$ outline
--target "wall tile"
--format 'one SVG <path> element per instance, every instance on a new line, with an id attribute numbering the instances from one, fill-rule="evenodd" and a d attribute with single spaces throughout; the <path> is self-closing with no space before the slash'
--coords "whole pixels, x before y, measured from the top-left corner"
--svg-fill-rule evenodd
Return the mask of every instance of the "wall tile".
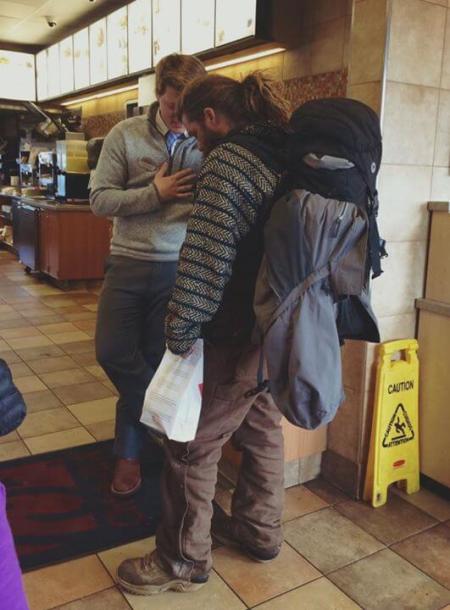
<path id="1" fill-rule="evenodd" d="M 317 74 L 339 70 L 343 68 L 344 44 L 346 33 L 346 18 L 343 17 L 332 21 L 328 21 L 315 27 L 313 31 L 311 42 L 311 70 L 312 74 Z"/>
<path id="2" fill-rule="evenodd" d="M 431 200 L 436 201 L 450 201 L 450 167 L 434 167 L 433 172 L 432 185 Z"/>
<path id="3" fill-rule="evenodd" d="M 434 87 L 439 87 L 441 75 L 441 66 L 444 41 L 446 9 L 436 4 L 432 4 L 418 0 L 394 0 L 392 7 L 392 13 L 388 57 L 388 80 Z"/>
<path id="4" fill-rule="evenodd" d="M 447 13 L 446 29 L 445 34 L 445 42 L 443 62 L 442 69 L 442 76 L 441 87 L 446 89 L 450 89 L 450 10 L 448 10 Z M 449 6 L 450 8 L 450 1 Z"/>
<path id="5" fill-rule="evenodd" d="M 285 80 L 307 76 L 311 74 L 311 48 L 309 42 L 297 48 L 288 50 L 284 53 L 283 74 L 283 79 Z"/>
<path id="6" fill-rule="evenodd" d="M 381 342 L 400 339 L 411 338 L 415 338 L 416 322 L 417 313 L 407 313 L 395 316 L 381 317 L 378 319 L 381 338 Z"/>
<path id="7" fill-rule="evenodd" d="M 440 94 L 438 118 L 435 152 L 434 165 L 437 166 L 446 167 L 450 166 L 450 90 L 441 90 Z"/>
<path id="8" fill-rule="evenodd" d="M 323 23 L 327 21 L 336 19 L 348 15 L 351 10 L 348 0 L 314 0 L 313 17 L 313 23 Z"/>
<path id="9" fill-rule="evenodd" d="M 386 90 L 383 132 L 384 140 L 384 151 L 383 159 L 386 164 L 432 165 L 434 153 L 435 137 L 439 95 L 440 90 L 416 85 L 407 85 L 388 81 Z"/>
<path id="10" fill-rule="evenodd" d="M 356 2 L 355 7 L 350 56 L 350 80 L 351 84 L 380 81 L 383 75 L 386 33 L 387 25 L 386 0 L 366 0 L 362 2 Z"/>
<path id="11" fill-rule="evenodd" d="M 414 300 L 422 296 L 425 268 L 426 242 L 410 241 L 412 242 L 392 242 L 387 244 L 389 256 L 383 260 L 384 273 L 372 283 L 372 302 L 375 312 L 379 316 L 393 316 L 406 313 L 413 313 L 415 309 Z"/>
<path id="12" fill-rule="evenodd" d="M 382 85 L 381 81 L 376 82 L 359 84 L 350 84 L 347 91 L 347 96 L 351 98 L 356 99 L 368 105 L 380 116 L 381 111 Z"/>
<path id="13" fill-rule="evenodd" d="M 427 239 L 428 221 L 427 203 L 430 199 L 432 176 L 432 167 L 424 167 L 400 165 L 389 165 L 383 164 L 379 176 L 378 187 L 380 203 L 379 222 L 380 235 L 389 242 L 396 241 L 421 241 Z"/>

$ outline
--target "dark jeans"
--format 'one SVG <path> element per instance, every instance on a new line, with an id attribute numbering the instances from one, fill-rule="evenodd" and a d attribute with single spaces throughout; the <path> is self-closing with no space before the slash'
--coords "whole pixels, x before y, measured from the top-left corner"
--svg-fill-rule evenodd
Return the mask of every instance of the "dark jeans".
<path id="1" fill-rule="evenodd" d="M 223 445 L 232 437 L 234 442 L 242 451 L 242 462 L 232 502 L 232 521 L 235 536 L 245 544 L 260 550 L 274 549 L 281 545 L 283 537 L 281 523 L 284 495 L 284 464 L 283 437 L 280 423 L 281 415 L 269 394 L 263 393 L 248 397 L 246 392 L 255 387 L 259 360 L 259 348 L 249 345 L 243 348 L 212 346 L 205 342 L 205 367 L 202 408 L 196 438 L 192 442 L 181 443 L 165 439 L 166 460 L 162 477 L 162 504 L 161 519 L 156 538 L 158 555 L 167 570 L 175 576 L 188 579 L 202 576 L 210 571 L 212 565 L 210 529 L 218 467 Z"/>
<path id="2" fill-rule="evenodd" d="M 119 392 L 116 416 L 116 437 L 114 450 L 116 455 L 125 458 L 138 458 L 145 439 L 146 429 L 139 421 L 146 389 L 160 362 L 165 348 L 164 323 L 167 305 L 176 277 L 177 262 L 151 262 L 116 256 L 110 256 L 107 261 L 104 284 L 99 303 L 96 333 L 96 348 L 97 360 Z"/>

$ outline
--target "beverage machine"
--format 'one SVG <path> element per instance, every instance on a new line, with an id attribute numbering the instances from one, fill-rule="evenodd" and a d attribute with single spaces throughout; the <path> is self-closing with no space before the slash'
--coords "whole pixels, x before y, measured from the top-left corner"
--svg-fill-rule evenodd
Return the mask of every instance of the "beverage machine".
<path id="1" fill-rule="evenodd" d="M 56 198 L 68 201 L 88 200 L 89 196 L 88 189 L 90 174 L 90 170 L 88 166 L 88 157 L 85 139 L 67 139 L 63 140 L 57 140 L 56 145 L 57 181 Z"/>

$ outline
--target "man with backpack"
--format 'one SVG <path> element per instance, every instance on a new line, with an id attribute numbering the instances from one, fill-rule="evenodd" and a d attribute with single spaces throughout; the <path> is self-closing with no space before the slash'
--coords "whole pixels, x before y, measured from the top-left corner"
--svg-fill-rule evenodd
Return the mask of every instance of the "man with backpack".
<path id="1" fill-rule="evenodd" d="M 147 595 L 169 590 L 193 591 L 204 585 L 212 566 L 210 531 L 218 464 L 224 444 L 231 438 L 242 451 L 242 464 L 233 500 L 231 519 L 217 511 L 213 521 L 213 534 L 223 543 L 235 545 L 257 562 L 270 561 L 278 555 L 282 541 L 281 519 L 283 502 L 283 439 L 280 423 L 281 415 L 264 387 L 255 387 L 262 349 L 251 341 L 254 324 L 253 301 L 256 278 L 263 254 L 263 233 L 264 223 L 284 170 L 285 126 L 288 120 L 287 105 L 265 78 L 256 72 L 240 82 L 216 74 L 200 78 L 186 87 L 182 95 L 181 112 L 184 123 L 206 157 L 199 176 L 194 206 L 180 258 L 176 283 L 168 309 L 166 336 L 168 348 L 175 354 L 188 354 L 194 342 L 201 336 L 205 338 L 205 379 L 202 410 L 196 439 L 188 444 L 165 440 L 166 462 L 162 480 L 162 518 L 157 534 L 157 550 L 143 558 L 125 560 L 118 568 L 118 581 L 127 591 Z"/>

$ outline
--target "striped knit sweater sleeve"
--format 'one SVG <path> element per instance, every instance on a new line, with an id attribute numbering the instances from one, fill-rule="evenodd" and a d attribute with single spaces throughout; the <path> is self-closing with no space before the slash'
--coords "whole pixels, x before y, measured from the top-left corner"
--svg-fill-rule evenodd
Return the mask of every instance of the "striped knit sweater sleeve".
<path id="1" fill-rule="evenodd" d="M 181 251 L 176 282 L 168 308 L 166 323 L 166 338 L 169 349 L 176 354 L 186 353 L 201 334 L 201 325 L 214 317 L 222 300 L 224 289 L 230 278 L 239 243 L 247 234 L 255 223 L 264 200 L 272 197 L 278 184 L 279 176 L 250 151 L 234 143 L 224 143 L 216 147 L 207 158 L 199 175 L 195 204 L 188 224 L 186 238 Z"/>

